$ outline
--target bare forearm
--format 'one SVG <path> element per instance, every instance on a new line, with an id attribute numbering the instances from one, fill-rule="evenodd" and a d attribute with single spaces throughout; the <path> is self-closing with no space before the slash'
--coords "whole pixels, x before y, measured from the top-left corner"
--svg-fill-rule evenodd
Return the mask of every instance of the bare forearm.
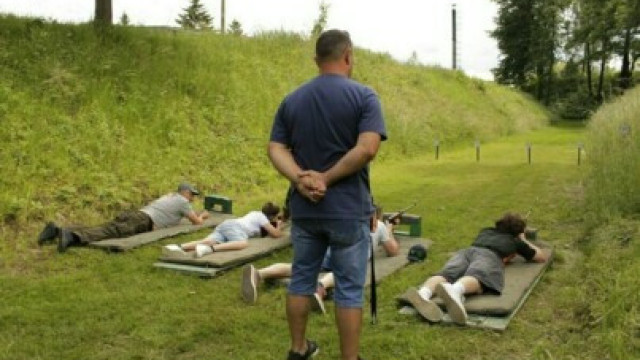
<path id="1" fill-rule="evenodd" d="M 268 147 L 268 154 L 271 161 L 274 166 L 279 172 L 293 183 L 297 183 L 299 173 L 302 171 L 295 161 L 291 153 L 283 144 L 271 142 Z"/>
<path id="2" fill-rule="evenodd" d="M 328 187 L 339 180 L 352 174 L 360 170 L 376 156 L 362 146 L 356 146 L 348 152 L 332 167 L 324 173 L 325 181 Z"/>

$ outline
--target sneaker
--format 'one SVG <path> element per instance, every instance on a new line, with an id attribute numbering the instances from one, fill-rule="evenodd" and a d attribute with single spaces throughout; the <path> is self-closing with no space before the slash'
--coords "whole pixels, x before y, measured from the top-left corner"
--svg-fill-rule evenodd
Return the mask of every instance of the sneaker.
<path id="1" fill-rule="evenodd" d="M 317 344 L 313 341 L 309 340 L 307 340 L 307 349 L 305 353 L 303 354 L 297 353 L 290 350 L 288 354 L 287 360 L 304 360 L 309 359 L 313 357 L 319 352 L 319 348 Z"/>
<path id="2" fill-rule="evenodd" d="M 448 313 L 452 319 L 455 324 L 462 325 L 466 325 L 467 318 L 467 314 L 465 308 L 463 304 L 463 300 L 462 296 L 456 293 L 453 289 L 451 284 L 447 283 L 441 283 L 436 286 L 436 292 L 439 297 L 444 301 Z"/>
<path id="3" fill-rule="evenodd" d="M 257 288 L 260 279 L 257 271 L 253 265 L 249 264 L 243 268 L 242 281 L 242 296 L 244 301 L 250 304 L 255 304 L 257 301 L 258 293 Z"/>
<path id="4" fill-rule="evenodd" d="M 326 310 L 323 299 L 322 295 L 316 291 L 311 298 L 311 310 L 315 312 L 319 312 L 323 314 L 323 315 L 326 314 Z"/>
<path id="5" fill-rule="evenodd" d="M 40 246 L 48 242 L 52 241 L 59 236 L 60 229 L 52 222 L 48 222 L 45 226 L 43 230 L 41 232 L 38 237 L 38 241 L 37 242 Z"/>
<path id="6" fill-rule="evenodd" d="M 416 310 L 423 318 L 431 322 L 440 322 L 442 319 L 444 314 L 437 304 L 431 300 L 426 300 L 419 295 L 418 291 L 414 288 L 410 288 L 404 295 L 404 300 L 408 301 Z"/>
<path id="7" fill-rule="evenodd" d="M 196 245 L 195 253 L 195 257 L 198 258 L 200 258 L 208 254 L 209 254 L 213 253 L 213 249 L 211 246 L 203 244 L 200 244 Z"/>
<path id="8" fill-rule="evenodd" d="M 59 241 L 58 245 L 57 250 L 60 253 L 64 253 L 70 245 L 74 243 L 75 239 L 74 240 L 74 235 L 69 230 L 65 229 L 60 229 L 59 234 Z"/>
<path id="9" fill-rule="evenodd" d="M 163 247 L 163 255 L 174 255 L 176 254 L 185 255 L 187 254 L 179 245 L 175 244 L 170 244 Z"/>

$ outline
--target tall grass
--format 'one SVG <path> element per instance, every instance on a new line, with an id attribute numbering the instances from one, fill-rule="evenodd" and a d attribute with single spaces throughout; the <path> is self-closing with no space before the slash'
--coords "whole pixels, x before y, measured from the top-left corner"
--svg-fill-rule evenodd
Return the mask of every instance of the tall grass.
<path id="1" fill-rule="evenodd" d="M 640 285 L 638 275 L 640 264 L 637 260 L 640 255 L 640 222 L 638 218 L 640 211 L 640 139 L 638 135 L 640 128 L 640 89 L 634 89 L 615 101 L 604 106 L 594 115 L 589 126 L 587 139 L 588 171 L 585 177 L 585 201 L 587 236 L 580 244 L 585 256 L 579 267 L 576 279 L 581 285 L 576 298 L 583 299 L 573 310 L 583 324 L 580 330 L 589 341 L 599 342 L 603 357 L 614 359 L 630 359 L 640 357 L 640 343 L 637 338 L 640 321 L 639 301 Z"/>
<path id="2" fill-rule="evenodd" d="M 590 222 L 593 225 L 617 216 L 626 216 L 640 213 L 640 89 L 633 89 L 613 102 L 605 105 L 595 114 L 590 122 L 586 146 L 588 155 L 589 173 L 586 178 L 586 201 Z"/>

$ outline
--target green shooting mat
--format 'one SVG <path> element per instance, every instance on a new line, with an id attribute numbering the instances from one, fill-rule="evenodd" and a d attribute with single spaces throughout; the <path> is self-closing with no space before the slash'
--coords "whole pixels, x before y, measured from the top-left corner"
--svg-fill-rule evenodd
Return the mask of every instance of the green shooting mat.
<path id="1" fill-rule="evenodd" d="M 164 228 L 123 238 L 107 239 L 91 243 L 87 246 L 116 252 L 129 250 L 138 247 L 164 239 L 198 231 L 202 229 L 215 227 L 225 220 L 234 218 L 234 215 L 212 212 L 209 218 L 199 225 L 192 225 L 187 219 L 183 219 L 180 224 L 172 227 Z"/>

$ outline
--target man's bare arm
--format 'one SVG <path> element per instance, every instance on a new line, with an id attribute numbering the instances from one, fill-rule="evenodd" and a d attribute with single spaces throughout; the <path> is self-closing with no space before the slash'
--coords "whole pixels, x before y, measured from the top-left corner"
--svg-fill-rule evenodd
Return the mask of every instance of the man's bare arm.
<path id="1" fill-rule="evenodd" d="M 302 170 L 296 162 L 287 146 L 281 143 L 275 142 L 270 142 L 268 146 L 268 154 L 271 161 L 276 169 L 291 182 L 294 187 L 304 196 L 310 200 L 315 202 L 320 200 L 324 195 L 326 188 L 320 189 L 316 186 L 317 181 L 315 179 L 308 177 L 301 177 Z"/>
<path id="2" fill-rule="evenodd" d="M 209 218 L 209 214 L 206 210 L 199 213 L 201 214 L 196 214 L 195 211 L 192 211 L 186 216 L 193 225 L 201 225 L 204 221 L 205 219 Z"/>

